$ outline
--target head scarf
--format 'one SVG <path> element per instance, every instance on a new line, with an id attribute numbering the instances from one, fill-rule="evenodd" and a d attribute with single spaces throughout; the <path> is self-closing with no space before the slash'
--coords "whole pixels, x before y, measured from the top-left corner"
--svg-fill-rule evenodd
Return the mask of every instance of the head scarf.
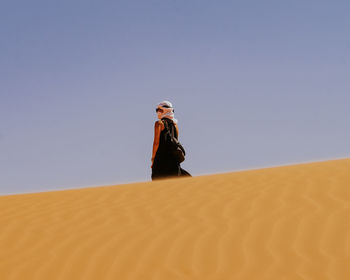
<path id="1" fill-rule="evenodd" d="M 159 108 L 163 110 L 163 112 L 157 112 L 158 116 L 158 119 L 166 118 L 170 119 L 175 123 L 179 122 L 174 117 L 174 110 L 172 104 L 168 101 L 161 101 L 157 106 L 157 108 Z"/>

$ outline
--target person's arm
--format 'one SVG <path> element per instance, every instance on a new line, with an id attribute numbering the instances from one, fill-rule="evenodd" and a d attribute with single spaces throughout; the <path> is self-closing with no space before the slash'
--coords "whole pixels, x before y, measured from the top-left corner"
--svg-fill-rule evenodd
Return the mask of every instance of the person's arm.
<path id="1" fill-rule="evenodd" d="M 155 122 L 154 131 L 154 139 L 153 143 L 152 160 L 151 158 L 152 163 L 151 168 L 153 167 L 153 164 L 155 156 L 159 146 L 160 134 L 163 126 L 162 122 L 158 121 Z"/>

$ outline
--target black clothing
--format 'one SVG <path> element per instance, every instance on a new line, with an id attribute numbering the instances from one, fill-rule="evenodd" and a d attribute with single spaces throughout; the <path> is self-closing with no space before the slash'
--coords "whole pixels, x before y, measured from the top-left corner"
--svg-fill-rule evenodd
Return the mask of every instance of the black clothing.
<path id="1" fill-rule="evenodd" d="M 152 170 L 152 180 L 158 179 L 166 177 L 179 176 L 180 168 L 180 163 L 176 162 L 169 152 L 169 149 L 166 137 L 166 127 L 160 132 L 159 146 L 154 159 Z M 163 118 L 162 121 L 167 122 L 170 132 L 173 127 L 174 131 L 174 136 L 177 140 L 178 137 L 176 129 L 173 121 L 167 118 Z"/>
<path id="2" fill-rule="evenodd" d="M 188 172 L 180 167 L 180 173 L 181 175 L 179 176 L 187 176 L 192 177 L 192 175 Z"/>
<path id="3" fill-rule="evenodd" d="M 170 152 L 167 140 L 166 131 L 167 133 L 166 127 L 160 132 L 159 146 L 154 159 L 152 170 L 152 180 L 164 178 L 168 177 L 187 176 L 192 176 L 187 172 L 180 168 L 180 164 L 174 159 Z M 176 128 L 172 120 L 167 118 L 162 118 L 162 122 L 167 122 L 170 132 L 173 128 L 175 138 L 178 139 Z"/>

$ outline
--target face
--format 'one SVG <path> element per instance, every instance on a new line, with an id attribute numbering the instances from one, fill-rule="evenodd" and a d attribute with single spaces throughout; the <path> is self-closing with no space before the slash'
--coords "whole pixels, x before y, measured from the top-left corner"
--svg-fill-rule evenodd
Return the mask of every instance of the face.
<path id="1" fill-rule="evenodd" d="M 163 109 L 159 108 L 157 108 L 156 111 L 158 113 L 163 113 L 165 111 Z"/>

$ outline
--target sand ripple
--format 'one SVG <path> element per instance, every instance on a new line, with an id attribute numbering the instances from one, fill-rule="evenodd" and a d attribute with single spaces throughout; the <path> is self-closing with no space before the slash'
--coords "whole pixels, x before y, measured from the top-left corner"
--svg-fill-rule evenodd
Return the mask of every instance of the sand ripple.
<path id="1" fill-rule="evenodd" d="M 131 280 L 213 279 L 262 280 L 345 280 L 350 278 L 350 159 L 339 160 L 289 166 L 172 180 L 113 186 L 7 196 L 0 196 L 0 280 L 78 280 L 114 279 Z"/>

